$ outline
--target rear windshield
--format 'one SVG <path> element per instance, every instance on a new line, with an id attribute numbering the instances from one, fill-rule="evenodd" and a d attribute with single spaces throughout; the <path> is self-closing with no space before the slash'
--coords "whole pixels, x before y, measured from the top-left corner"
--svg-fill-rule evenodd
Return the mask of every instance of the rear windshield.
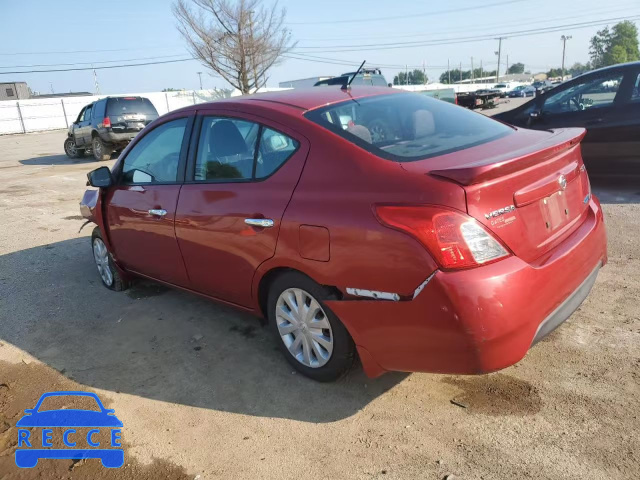
<path id="1" fill-rule="evenodd" d="M 153 115 L 157 116 L 158 114 L 154 106 L 147 98 L 133 97 L 121 97 L 117 98 L 108 98 L 106 116 L 115 116 L 129 114 L 136 114 Z"/>
<path id="2" fill-rule="evenodd" d="M 351 100 L 308 112 L 306 117 L 370 152 L 380 157 L 399 162 L 414 161 L 457 151 L 492 141 L 512 133 L 514 129 L 482 115 L 452 104 L 417 94 L 408 93 L 404 94 L 383 95 Z"/>

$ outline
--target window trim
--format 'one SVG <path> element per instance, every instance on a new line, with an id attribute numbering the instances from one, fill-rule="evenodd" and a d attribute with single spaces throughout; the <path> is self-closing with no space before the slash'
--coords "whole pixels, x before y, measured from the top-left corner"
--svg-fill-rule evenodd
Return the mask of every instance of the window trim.
<path id="1" fill-rule="evenodd" d="M 134 138 L 126 149 L 125 155 L 118 159 L 117 170 L 112 173 L 115 179 L 114 186 L 119 187 L 141 186 L 145 187 L 149 187 L 161 185 L 180 185 L 185 183 L 185 170 L 187 162 L 187 157 L 190 149 L 191 141 L 193 136 L 194 112 L 187 112 L 187 114 L 158 119 L 162 121 L 156 123 L 157 120 L 153 122 Z M 179 157 L 176 181 L 172 182 L 136 183 L 124 183 L 123 178 L 123 169 L 126 159 L 129 154 L 142 139 L 151 132 L 165 124 L 179 119 L 187 119 L 187 122 L 181 146 Z"/>
<path id="2" fill-rule="evenodd" d="M 299 152 L 302 146 L 300 139 L 277 128 L 271 126 L 260 121 L 237 115 L 231 115 L 227 113 L 216 113 L 209 111 L 199 111 L 197 114 L 189 149 L 189 157 L 187 161 L 187 173 L 183 184 L 203 185 L 208 184 L 256 183 L 267 180 L 273 176 Z M 205 117 L 214 117 L 253 123 L 259 126 L 253 159 L 252 174 L 252 178 L 224 179 L 219 179 L 195 180 L 195 171 L 199 144 Z M 296 141 L 297 146 L 285 160 L 272 172 L 267 176 L 259 178 L 255 178 L 257 159 L 262 134 L 265 128 L 272 130 Z"/>

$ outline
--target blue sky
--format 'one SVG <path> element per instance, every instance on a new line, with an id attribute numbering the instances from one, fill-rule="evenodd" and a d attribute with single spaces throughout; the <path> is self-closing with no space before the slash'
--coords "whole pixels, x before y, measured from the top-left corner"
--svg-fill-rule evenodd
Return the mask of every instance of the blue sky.
<path id="1" fill-rule="evenodd" d="M 363 58 L 370 64 L 384 64 L 383 72 L 390 81 L 405 64 L 420 66 L 426 61 L 428 77 L 436 79 L 450 60 L 452 68 L 462 63 L 464 68 L 469 69 L 472 56 L 476 65 L 495 70 L 497 43 L 493 35 L 637 15 L 640 19 L 640 2 L 636 0 L 563 0 L 498 0 L 443 2 L 424 1 L 394 2 L 387 0 L 339 0 L 307 1 L 281 0 L 279 4 L 287 9 L 287 19 L 293 38 L 298 40 L 297 53 L 352 64 L 355 69 Z M 69 67 L 29 67 L 30 65 L 67 64 L 128 60 L 132 63 L 183 58 L 187 53 L 171 10 L 172 0 L 113 0 L 108 2 L 28 0 L 21 2 L 1 0 L 2 14 L 0 36 L 0 72 Z M 567 44 L 567 64 L 588 61 L 588 40 L 601 26 L 582 28 L 568 26 L 561 31 L 527 36 L 512 35 L 503 42 L 503 68 L 508 54 L 510 63 L 521 62 L 533 72 L 560 66 L 562 51 L 560 37 L 563 33 L 573 37 Z M 156 91 L 167 87 L 192 89 L 198 87 L 197 71 L 208 71 L 196 61 L 97 71 L 102 93 L 116 93 Z M 0 75 L 0 81 L 27 81 L 32 89 L 42 92 L 94 91 L 93 73 L 89 71 L 61 72 Z M 279 81 L 323 75 L 333 75 L 353 69 L 346 65 L 288 59 L 271 71 L 269 86 L 277 86 Z M 489 39 L 442 45 L 418 46 L 396 45 L 386 49 L 359 45 L 460 39 L 485 35 Z M 226 87 L 222 80 L 203 74 L 204 88 Z"/>

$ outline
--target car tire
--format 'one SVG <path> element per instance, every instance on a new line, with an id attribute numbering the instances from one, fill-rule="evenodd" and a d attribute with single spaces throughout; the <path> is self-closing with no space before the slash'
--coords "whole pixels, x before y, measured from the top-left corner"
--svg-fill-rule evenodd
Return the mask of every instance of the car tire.
<path id="1" fill-rule="evenodd" d="M 84 157 L 85 153 L 84 149 L 77 148 L 75 141 L 72 137 L 67 137 L 64 143 L 64 149 L 65 153 L 68 157 L 73 159 L 80 158 Z"/>
<path id="2" fill-rule="evenodd" d="M 326 305 L 323 301 L 337 298 L 335 294 L 300 272 L 287 272 L 275 278 L 270 286 L 267 304 L 269 322 L 279 347 L 287 360 L 297 371 L 314 380 L 322 382 L 332 382 L 346 374 L 353 365 L 356 355 L 355 345 L 348 331 L 339 319 Z M 306 319 L 301 322 L 296 313 L 296 302 L 300 302 L 304 306 L 309 308 L 299 317 Z M 303 314 L 313 309 L 316 313 L 311 316 Z M 279 316 L 277 312 L 285 307 L 285 314 Z M 296 356 L 293 351 L 297 352 L 296 341 L 300 351 Z M 326 328 L 312 327 L 314 323 Z M 292 308 L 287 308 L 288 302 L 293 303 Z M 294 320 L 290 323 L 286 318 Z M 306 346 L 307 354 L 303 353 Z M 325 346 L 330 346 L 330 352 Z M 305 364 L 306 359 L 311 360 Z M 301 341 L 297 340 L 300 335 Z"/>
<path id="3" fill-rule="evenodd" d="M 103 240 L 101 234 L 99 227 L 95 227 L 92 233 L 91 240 L 92 249 L 95 263 L 103 285 L 111 290 L 118 291 L 126 290 L 129 286 L 127 281 L 120 276 L 117 268 L 116 268 Z"/>
<path id="4" fill-rule="evenodd" d="M 92 149 L 94 156 L 96 160 L 101 161 L 109 160 L 111 157 L 112 149 L 103 142 L 99 136 L 94 136 L 92 142 Z"/>

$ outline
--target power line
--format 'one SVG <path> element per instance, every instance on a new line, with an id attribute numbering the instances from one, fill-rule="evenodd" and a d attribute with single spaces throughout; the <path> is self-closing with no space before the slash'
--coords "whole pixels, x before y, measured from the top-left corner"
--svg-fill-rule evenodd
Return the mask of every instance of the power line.
<path id="1" fill-rule="evenodd" d="M 303 42 L 334 42 L 337 40 L 347 40 L 372 38 L 379 39 L 382 35 L 386 38 L 404 38 L 427 37 L 452 33 L 467 32 L 482 30 L 489 28 L 501 28 L 509 26 L 514 26 L 529 25 L 549 22 L 549 17 L 547 16 L 535 19 L 518 22 L 502 22 L 491 24 L 483 24 L 479 26 L 465 28 L 451 29 L 436 31 L 431 30 L 427 33 L 422 32 L 418 32 L 399 34 L 384 34 L 378 31 L 375 36 L 352 35 L 346 36 L 335 36 L 319 38 L 299 38 L 298 41 Z M 608 14 L 629 11 L 629 7 L 624 8 L 612 9 L 591 9 L 581 10 L 582 14 L 562 17 L 557 17 L 552 20 L 556 21 L 571 20 L 584 17 L 593 17 L 593 15 L 604 13 Z M 630 5 L 637 6 L 637 2 L 635 1 Z"/>
<path id="2" fill-rule="evenodd" d="M 130 51 L 135 50 L 158 49 L 175 48 L 182 48 L 182 46 L 177 46 L 160 46 L 142 47 L 138 47 L 115 49 L 86 50 L 64 51 L 55 51 L 33 52 L 22 52 L 0 53 L 0 56 L 21 55 L 38 55 L 61 54 L 95 53 L 110 52 Z"/>
<path id="3" fill-rule="evenodd" d="M 513 37 L 528 36 L 554 32 L 569 28 L 577 29 L 603 25 L 616 21 L 625 20 L 634 20 L 640 18 L 640 15 L 635 15 L 602 20 L 561 25 L 551 27 L 482 35 L 477 36 L 461 37 L 429 41 L 403 42 L 397 42 L 370 44 L 353 45 L 346 48 L 342 45 L 338 45 L 319 47 L 295 47 L 298 49 L 307 49 L 316 51 L 316 53 L 334 53 L 345 52 L 368 51 L 374 48 L 377 50 L 382 50 L 440 45 L 447 45 L 480 41 L 485 40 L 492 40 L 496 38 L 508 36 Z M 336 48 L 333 50 L 319 50 L 324 48 Z"/>
<path id="4" fill-rule="evenodd" d="M 20 71 L 0 72 L 0 75 L 9 74 L 16 74 L 39 73 L 60 72 L 93 70 L 132 67 L 151 65 L 175 63 L 196 60 L 193 58 L 186 58 L 182 59 L 140 63 L 124 65 L 116 65 L 93 67 L 72 68 L 64 69 L 35 70 L 27 71 Z"/>
<path id="5" fill-rule="evenodd" d="M 331 24 L 360 23 L 395 20 L 409 18 L 423 17 L 440 15 L 450 13 L 459 13 L 461 9 L 457 8 L 450 9 L 424 13 L 419 13 L 404 15 L 366 18 L 343 20 L 331 20 L 307 22 L 287 22 L 288 25 L 310 25 Z M 484 9 L 492 7 L 524 2 L 526 0 L 509 0 L 485 5 L 464 8 L 465 13 L 466 12 L 471 10 Z"/>
<path id="6" fill-rule="evenodd" d="M 88 65 L 93 64 L 98 64 L 117 63 L 135 61 L 146 60 L 167 59 L 184 56 L 184 53 L 174 55 L 162 56 L 148 57 L 125 59 L 103 61 L 91 62 L 64 63 L 44 64 L 20 65 L 4 66 L 0 66 L 0 69 L 13 68 L 26 68 L 43 67 L 66 66 Z"/>

